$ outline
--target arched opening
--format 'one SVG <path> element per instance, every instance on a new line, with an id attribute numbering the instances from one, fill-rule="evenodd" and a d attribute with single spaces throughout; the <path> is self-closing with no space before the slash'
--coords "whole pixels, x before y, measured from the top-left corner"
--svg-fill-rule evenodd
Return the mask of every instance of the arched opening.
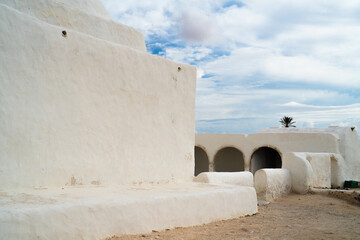
<path id="1" fill-rule="evenodd" d="M 209 162 L 208 157 L 205 151 L 201 148 L 196 146 L 195 149 L 195 168 L 194 172 L 195 176 L 196 176 L 202 172 L 208 172 L 209 170 Z"/>
<path id="2" fill-rule="evenodd" d="M 237 149 L 233 147 L 227 147 L 222 149 L 216 154 L 214 162 L 214 170 L 217 172 L 231 172 L 244 171 L 244 158 L 242 152 Z"/>
<path id="3" fill-rule="evenodd" d="M 275 149 L 268 147 L 262 147 L 258 149 L 252 154 L 251 161 L 251 171 L 254 175 L 257 170 L 264 168 L 281 168 L 282 166 L 282 162 L 280 154 Z"/>

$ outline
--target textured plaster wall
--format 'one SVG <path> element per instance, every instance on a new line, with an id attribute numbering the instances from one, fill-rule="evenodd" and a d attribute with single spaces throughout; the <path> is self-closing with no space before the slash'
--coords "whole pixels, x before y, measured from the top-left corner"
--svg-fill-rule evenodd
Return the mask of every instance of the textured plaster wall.
<path id="1" fill-rule="evenodd" d="M 8 193 L 7 201 L 1 199 L 0 210 L 0 240 L 53 240 L 57 239 L 72 240 L 97 240 L 119 234 L 147 233 L 153 230 L 163 230 L 168 228 L 183 227 L 208 223 L 214 221 L 233 218 L 257 213 L 257 204 L 256 193 L 254 187 L 224 186 L 216 186 L 208 184 L 190 183 L 153 185 L 115 187 L 79 188 L 72 188 L 40 190 L 28 190 L 23 193 Z"/>
<path id="2" fill-rule="evenodd" d="M 214 184 L 228 184 L 235 185 L 252 187 L 254 186 L 253 181 L 254 183 L 253 174 L 250 172 L 244 172 L 207 172 L 201 173 L 193 179 L 195 180 L 193 181 L 200 182 Z"/>
<path id="3" fill-rule="evenodd" d="M 103 5 L 100 0 L 29 0 L 25 1 L 17 0 L 0 0 L 0 3 L 6 4 L 10 4 L 13 6 L 26 6 L 34 9 L 31 10 L 39 11 L 40 9 L 47 10 L 49 15 L 53 15 L 56 9 L 52 8 L 49 8 L 51 4 L 66 6 L 69 8 L 71 8 L 66 11 L 75 10 L 80 10 L 90 15 L 100 17 L 107 20 L 111 20 L 110 16 Z"/>
<path id="4" fill-rule="evenodd" d="M 311 166 L 308 160 L 306 159 L 307 153 L 295 153 L 292 152 L 284 154 L 283 161 L 283 168 L 288 169 L 290 172 L 292 187 L 292 191 L 293 191 L 300 194 L 306 194 L 309 190 L 313 181 L 312 179 L 313 175 L 313 171 Z"/>
<path id="5" fill-rule="evenodd" d="M 311 167 L 310 176 L 311 181 L 309 183 L 309 187 L 318 187 L 322 188 L 339 187 L 343 187 L 344 183 L 346 179 L 344 172 L 346 168 L 344 160 L 340 154 L 324 153 L 308 153 L 293 153 L 285 155 L 284 161 L 286 161 L 285 168 L 291 168 L 291 164 L 287 163 L 295 157 L 299 159 L 295 161 L 308 161 Z M 298 171 L 295 168 L 294 171 Z"/>
<path id="6" fill-rule="evenodd" d="M 345 162 L 341 154 L 331 154 L 330 158 L 331 160 L 331 185 L 336 188 L 337 187 L 343 187 L 345 179 L 346 180 L 345 170 L 348 168 L 345 166 Z"/>
<path id="7" fill-rule="evenodd" d="M 121 45 L 97 38 L 69 29 L 66 37 L 62 36 L 63 27 L 52 25 L 0 3 L 0 175 L 1 188 L 30 187 L 44 187 L 85 184 L 105 184 L 110 185 L 126 183 L 185 181 L 191 181 L 193 176 L 194 162 L 194 113 L 196 68 L 176 63 Z"/>
<path id="8" fill-rule="evenodd" d="M 351 130 L 351 128 L 345 128 L 342 132 L 341 136 L 342 140 L 340 143 L 341 155 L 343 156 L 345 163 L 345 170 L 344 175 L 345 173 L 346 180 L 355 180 L 360 181 L 360 143 L 356 130 Z"/>
<path id="9" fill-rule="evenodd" d="M 102 1 L 96 0 L 54 0 L 58 3 L 62 3 L 70 6 L 75 9 L 80 9 L 90 15 L 93 15 L 101 17 L 105 19 L 110 19 L 110 15 L 109 14 L 101 2 Z M 37 3 L 40 0 L 36 0 Z"/>
<path id="10" fill-rule="evenodd" d="M 290 171 L 287 169 L 259 169 L 255 174 L 254 178 L 255 184 L 255 188 L 257 193 L 258 199 L 269 201 L 273 201 L 282 196 L 290 194 L 292 188 Z"/>
<path id="11" fill-rule="evenodd" d="M 99 0 L 41 0 L 17 1 L 0 0 L 0 200 L 0 239 L 99 239 L 116 234 L 141 233 L 179 226 L 188 226 L 257 213 L 256 191 L 253 187 L 225 185 L 217 186 L 192 182 L 194 170 L 195 87 L 196 69 L 190 66 L 176 63 L 146 53 L 142 35 L 135 30 L 112 22 L 104 10 Z M 252 175 L 247 175 L 247 184 L 252 183 Z"/>
<path id="12" fill-rule="evenodd" d="M 347 178 L 345 172 L 346 168 L 344 160 L 340 154 L 324 153 L 314 153 L 298 152 L 296 153 L 285 153 L 283 161 L 283 168 L 289 169 L 291 174 L 292 182 L 292 187 L 293 191 L 297 192 L 302 194 L 307 192 L 310 187 L 319 187 L 323 188 L 338 187 L 343 187 L 344 182 Z"/>
<path id="13" fill-rule="evenodd" d="M 313 187 L 330 188 L 331 186 L 331 154 L 321 153 L 307 153 L 305 159 L 309 161 L 313 171 L 311 187 Z"/>
<path id="14" fill-rule="evenodd" d="M 18 10 L 19 11 L 35 17 L 50 24 L 61 26 L 65 30 L 69 30 L 69 29 L 118 44 L 124 45 L 141 51 L 146 52 L 146 48 L 143 35 L 138 31 L 132 28 L 116 22 L 112 21 L 105 9 L 99 0 L 94 0 L 89 1 L 85 0 L 38 0 L 34 1 L 26 0 L 0 0 L 0 4 L 3 4 Z"/>

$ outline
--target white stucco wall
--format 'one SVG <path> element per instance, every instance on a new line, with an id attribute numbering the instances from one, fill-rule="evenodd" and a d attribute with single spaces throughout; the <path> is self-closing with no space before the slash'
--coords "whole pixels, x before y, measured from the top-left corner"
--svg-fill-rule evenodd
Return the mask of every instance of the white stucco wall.
<path id="1" fill-rule="evenodd" d="M 292 152 L 284 154 L 283 161 L 283 167 L 284 169 L 288 169 L 290 172 L 292 187 L 292 191 L 296 193 L 302 194 L 306 194 L 309 190 L 311 186 L 312 182 L 313 171 L 311 166 L 308 160 L 306 159 L 307 153 L 293 153 Z"/>
<path id="2" fill-rule="evenodd" d="M 334 151 L 329 153 L 335 153 L 341 155 L 344 161 L 343 170 L 344 177 L 348 180 L 351 179 L 357 180 L 356 179 L 360 180 L 360 146 L 359 135 L 358 135 L 355 127 L 347 127 L 331 126 L 327 128 L 291 128 L 287 129 L 281 128 L 268 128 L 261 131 L 263 133 L 282 133 L 286 132 L 291 133 L 307 133 L 330 134 L 336 136 L 338 143 L 338 151 Z M 329 152 L 327 151 L 320 151 L 319 149 L 318 153 Z M 305 151 L 308 152 L 314 152 L 312 151 Z"/>
<path id="3" fill-rule="evenodd" d="M 256 192 L 253 187 L 226 185 L 217 186 L 192 182 L 194 166 L 195 91 L 196 69 L 190 66 L 173 62 L 147 54 L 142 34 L 130 28 L 112 22 L 98 0 L 40 0 L 19 1 L 0 0 L 0 206 L 0 239 L 99 239 L 116 234 L 141 233 L 181 226 L 189 226 L 220 220 L 255 214 L 257 210 Z M 251 173 L 240 173 L 247 176 L 247 185 L 253 184 Z"/>
<path id="4" fill-rule="evenodd" d="M 62 36 L 63 27 L 55 26 L 0 3 L 0 176 L 1 188 L 40 187 L 98 184 L 113 185 L 127 183 L 186 181 L 192 181 L 194 164 L 193 154 L 194 148 L 194 121 L 196 69 L 190 66 L 176 63 L 121 45 L 87 35 L 77 31 L 67 30 L 67 37 Z"/>
<path id="5" fill-rule="evenodd" d="M 143 35 L 138 31 L 132 28 L 116 22 L 112 21 L 105 9 L 99 0 L 93 0 L 89 1 L 85 0 L 38 0 L 34 1 L 26 0 L 0 0 L 0 4 L 3 4 L 13 8 L 21 12 L 37 18 L 50 24 L 62 27 L 62 30 L 73 30 L 98 38 L 133 48 L 140 51 L 147 52 Z"/>
<path id="6" fill-rule="evenodd" d="M 255 187 L 257 194 L 258 199 L 269 201 L 273 201 L 282 196 L 287 195 L 291 192 L 292 187 L 290 171 L 287 169 L 259 169 L 255 174 L 254 179 L 255 183 Z"/>
<path id="7" fill-rule="evenodd" d="M 257 213 L 257 202 L 255 189 L 251 187 L 244 187 L 229 185 L 216 186 L 208 184 L 192 183 L 132 186 L 87 188 L 81 187 L 65 187 L 64 189 L 28 190 L 22 193 L 16 193 L 8 192 L 8 199 L 0 198 L 0 240 L 55 240 L 59 239 L 68 240 L 98 240 L 115 235 L 126 234 L 147 233 L 153 230 L 161 231 L 168 228 L 181 227 L 203 224 L 215 221 L 240 217 Z"/>
<path id="8" fill-rule="evenodd" d="M 272 128 L 264 129 L 258 133 L 246 135 L 247 134 L 196 134 L 195 145 L 202 148 L 208 154 L 211 170 L 213 165 L 215 156 L 218 151 L 226 147 L 233 147 L 239 150 L 243 153 L 245 162 L 245 170 L 250 170 L 250 163 L 252 155 L 255 151 L 261 147 L 269 147 L 275 149 L 283 159 L 284 154 L 294 152 L 323 153 L 331 154 L 328 156 L 335 156 L 336 168 L 339 173 L 332 174 L 333 178 L 338 178 L 332 181 L 334 185 L 339 185 L 340 181 L 353 179 L 354 180 L 360 179 L 360 144 L 356 130 L 350 127 L 329 127 L 327 128 Z"/>
<path id="9" fill-rule="evenodd" d="M 49 6 L 51 4 L 63 5 L 71 9 L 66 11 L 75 10 L 79 10 L 90 15 L 96 16 L 105 19 L 109 20 L 110 16 L 103 5 L 100 0 L 34 0 L 29 0 L 25 1 L 17 0 L 0 0 L 0 3 L 6 4 L 11 4 L 11 6 L 27 6 L 28 8 L 32 8 L 31 11 L 39 11 L 48 10 L 48 15 L 53 15 L 52 11 L 56 9 L 50 9 Z"/>
<path id="10" fill-rule="evenodd" d="M 210 164 L 212 164 L 215 156 L 218 151 L 225 147 L 234 147 L 241 151 L 244 155 L 245 165 L 245 170 L 250 170 L 250 160 L 253 153 L 260 147 L 271 147 L 278 151 L 281 156 L 287 152 L 316 152 L 339 153 L 339 141 L 336 135 L 329 133 L 318 134 L 318 133 L 285 133 L 260 133 L 245 135 L 247 134 L 196 134 L 195 145 L 204 149 L 208 155 Z"/>
<path id="11" fill-rule="evenodd" d="M 306 160 L 308 160 L 311 166 L 313 171 L 311 187 L 330 188 L 331 186 L 331 154 L 323 153 L 307 153 L 306 156 Z"/>
<path id="12" fill-rule="evenodd" d="M 344 164 L 345 168 L 343 173 L 346 180 L 353 180 L 360 181 L 360 142 L 357 133 L 356 129 L 352 130 L 353 129 L 349 127 L 347 128 L 342 129 L 341 133 L 340 152 L 342 156 L 344 159 Z M 337 130 L 340 131 L 341 128 Z"/>
<path id="13" fill-rule="evenodd" d="M 79 9 L 89 14 L 101 17 L 105 19 L 110 19 L 110 16 L 100 0 L 54 0 L 59 3 L 65 4 L 75 9 Z M 37 3 L 40 0 L 36 0 Z"/>
<path id="14" fill-rule="evenodd" d="M 214 184 L 228 184 L 235 185 L 253 187 L 254 185 L 253 173 L 245 171 L 243 172 L 204 172 L 199 174 L 198 176 L 194 177 L 194 181 L 199 182 Z"/>
<path id="15" fill-rule="evenodd" d="M 340 154 L 322 153 L 293 153 L 285 155 L 285 163 L 284 167 L 288 168 L 292 165 L 287 161 L 293 161 L 294 155 L 297 158 L 301 158 L 301 161 L 309 161 L 311 169 L 309 176 L 305 175 L 310 178 L 309 187 L 326 188 L 335 187 L 343 187 L 346 177 L 344 176 L 344 172 L 346 168 L 343 158 Z M 296 169 L 293 170 L 296 171 Z"/>
<path id="16" fill-rule="evenodd" d="M 344 185 L 344 181 L 347 180 L 346 177 L 345 172 L 347 168 L 347 166 L 345 166 L 345 162 L 341 154 L 331 154 L 330 158 L 331 162 L 331 183 L 332 187 L 336 188 L 339 187 L 343 187 Z"/>
<path id="17" fill-rule="evenodd" d="M 344 183 L 346 179 L 344 172 L 346 168 L 344 160 L 340 154 L 322 153 L 315 153 L 298 152 L 294 153 L 288 153 L 284 155 L 283 162 L 283 168 L 290 169 L 293 185 L 293 191 L 300 193 L 305 193 L 312 187 L 328 188 L 333 187 L 343 187 Z"/>

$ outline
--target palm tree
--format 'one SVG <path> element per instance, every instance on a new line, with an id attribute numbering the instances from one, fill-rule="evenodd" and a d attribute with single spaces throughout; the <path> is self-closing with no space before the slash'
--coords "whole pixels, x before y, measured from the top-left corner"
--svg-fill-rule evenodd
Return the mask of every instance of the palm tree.
<path id="1" fill-rule="evenodd" d="M 292 120 L 294 119 L 293 118 L 288 116 L 285 116 L 281 118 L 279 122 L 283 125 L 282 126 L 286 128 L 291 127 L 297 127 L 294 125 L 292 125 L 296 122 Z"/>

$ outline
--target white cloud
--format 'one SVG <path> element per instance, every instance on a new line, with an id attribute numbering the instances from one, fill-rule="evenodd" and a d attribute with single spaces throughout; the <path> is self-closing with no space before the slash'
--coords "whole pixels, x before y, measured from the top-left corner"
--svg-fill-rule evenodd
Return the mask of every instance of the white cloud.
<path id="1" fill-rule="evenodd" d="M 146 39 L 150 35 L 156 33 L 162 35 L 167 35 L 167 31 L 175 24 L 171 16 L 168 15 L 167 12 L 173 13 L 176 7 L 171 1 L 163 0 L 152 0 L 154 1 L 140 0 L 135 1 L 129 0 L 125 0 L 121 1 L 115 0 L 102 0 L 104 5 L 109 12 L 113 19 L 122 23 L 133 27 L 139 30 L 144 34 Z"/>
<path id="2" fill-rule="evenodd" d="M 208 47 L 200 46 L 195 46 L 197 47 L 192 47 L 178 48 L 170 47 L 166 49 L 165 56 L 170 59 L 174 61 L 185 63 L 189 63 L 200 60 L 205 57 L 209 56 L 212 52 L 212 49 Z"/>
<path id="3" fill-rule="evenodd" d="M 185 1 L 165 0 L 148 1 L 144 0 L 102 0 L 114 19 L 138 29 L 143 32 L 147 41 L 154 33 L 164 41 L 172 41 L 173 44 L 162 49 L 162 55 L 171 60 L 187 63 L 196 63 L 198 69 L 196 109 L 197 127 L 203 131 L 207 129 L 217 129 L 221 132 L 233 129 L 242 130 L 236 122 L 241 122 L 245 131 L 260 129 L 271 123 L 278 124 L 278 119 L 283 115 L 291 114 L 296 118 L 298 126 L 311 126 L 322 127 L 332 124 L 355 124 L 360 118 L 359 108 L 360 96 L 360 1 L 356 0 L 339 1 L 335 0 L 320 1 L 304 0 L 243 0 L 244 6 L 223 7 L 227 0 L 189 0 Z M 222 118 L 225 122 L 208 122 Z M 237 121 L 228 119 L 244 119 Z"/>
<path id="4" fill-rule="evenodd" d="M 221 37 L 224 41 L 220 44 L 226 44 L 232 46 L 236 43 L 250 44 L 253 45 L 257 40 L 257 35 L 259 30 L 267 24 L 267 16 L 259 14 L 246 8 L 230 8 L 216 15 L 216 19 L 218 23 L 220 31 Z"/>
<path id="5" fill-rule="evenodd" d="M 345 94 L 340 94 L 334 91 L 297 89 L 259 89 L 236 87 L 228 87 L 206 94 L 197 95 L 197 119 L 202 120 L 207 120 L 223 118 L 237 118 L 245 116 L 250 117 L 257 117 L 274 115 L 283 115 L 287 112 L 297 112 L 313 110 L 314 106 L 319 106 L 316 110 L 331 110 L 330 107 L 321 107 L 321 105 L 317 105 L 301 104 L 301 102 L 316 102 L 320 104 L 329 103 L 327 102 L 336 103 L 339 99 L 343 99 L 344 102 L 357 100 Z M 358 108 L 359 105 L 348 105 L 347 109 Z M 223 109 L 231 109 L 231 111 L 226 111 L 231 115 L 224 115 Z M 218 115 L 218 110 L 222 110 L 222 116 Z M 354 117 L 360 117 L 356 110 Z M 343 105 L 339 105 L 338 109 L 344 109 Z M 354 113 L 354 111 L 348 113 L 350 114 Z M 334 99 L 332 102 L 328 100 Z"/>
<path id="6" fill-rule="evenodd" d="M 314 84 L 319 84 L 337 86 L 349 88 L 360 88 L 360 64 L 358 67 L 350 66 L 339 66 L 320 59 L 305 55 L 289 56 L 284 56 L 276 52 L 271 52 L 271 49 L 249 47 L 239 48 L 233 51 L 230 56 L 225 56 L 210 62 L 199 65 L 204 69 L 205 73 L 214 74 L 221 76 L 225 79 L 238 79 L 239 81 L 246 80 L 250 77 L 257 74 L 263 75 L 263 83 L 274 82 L 292 82 Z M 258 81 L 252 83 L 258 84 Z"/>
<path id="7" fill-rule="evenodd" d="M 279 81 L 315 83 L 327 85 L 327 84 L 331 85 L 356 88 L 360 88 L 360 81 L 359 77 L 360 73 L 359 69 L 344 68 L 328 64 L 325 62 L 318 59 L 314 59 L 309 56 L 301 56 L 290 57 L 284 56 L 272 56 L 264 60 L 265 62 L 265 66 L 264 73 L 269 76 Z"/>
<path id="8" fill-rule="evenodd" d="M 206 15 L 203 11 L 190 9 L 186 9 L 182 14 L 179 20 L 180 22 L 181 34 L 185 39 L 190 41 L 199 42 L 210 41 L 215 40 L 218 34 L 218 29 L 216 21 L 210 16 Z"/>
<path id="9" fill-rule="evenodd" d="M 204 75 L 204 71 L 200 68 L 197 68 L 197 79 L 201 79 Z"/>

